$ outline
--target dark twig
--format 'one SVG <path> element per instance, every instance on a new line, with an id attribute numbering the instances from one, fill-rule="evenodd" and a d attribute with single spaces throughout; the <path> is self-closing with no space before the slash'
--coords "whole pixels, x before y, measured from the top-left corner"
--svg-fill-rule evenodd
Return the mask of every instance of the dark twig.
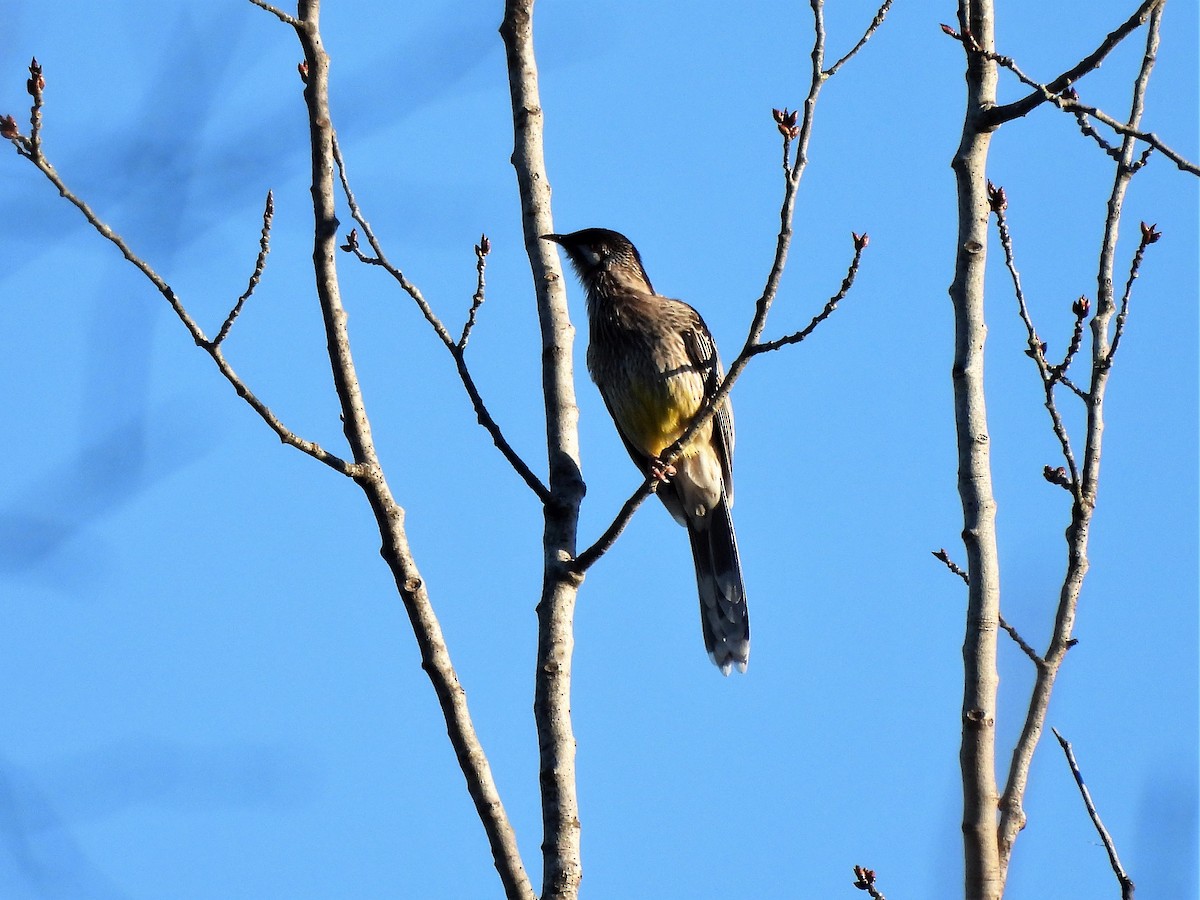
<path id="1" fill-rule="evenodd" d="M 274 211 L 273 196 L 272 192 L 268 190 L 263 216 L 263 223 L 261 231 L 259 249 L 255 265 L 246 290 L 238 299 L 212 342 L 214 347 L 219 346 L 227 336 L 244 305 L 258 285 L 265 267 L 267 257 L 269 252 L 270 234 Z"/>
<path id="2" fill-rule="evenodd" d="M 1084 113 L 1076 111 L 1075 118 L 1082 134 L 1094 140 L 1101 149 L 1114 161 L 1120 159 L 1121 149 L 1113 145 L 1098 132 L 1091 123 L 1090 118 Z M 1147 153 L 1151 152 L 1153 148 L 1147 147 Z M 1144 164 L 1144 160 L 1139 166 Z"/>
<path id="3" fill-rule="evenodd" d="M 1133 900 L 1135 887 L 1134 883 L 1124 869 L 1119 859 L 1114 841 L 1104 825 L 1093 802 L 1070 744 L 1056 729 L 1052 728 L 1053 733 L 1063 750 L 1068 764 L 1076 782 L 1090 818 L 1102 841 L 1109 858 L 1111 866 L 1120 884 L 1122 900 Z"/>
<path id="4" fill-rule="evenodd" d="M 853 869 L 855 876 L 855 880 L 853 884 L 857 889 L 866 891 L 873 900 L 886 900 L 885 895 L 876 887 L 876 874 L 873 870 L 860 866 L 855 865 Z"/>
<path id="5" fill-rule="evenodd" d="M 1134 254 L 1115 323 L 1112 342 L 1103 363 L 1106 368 L 1111 367 L 1114 357 L 1123 334 L 1127 318 L 1133 283 L 1138 276 L 1141 264 L 1148 246 L 1158 241 L 1162 236 L 1155 226 L 1142 222 L 1140 226 L 1141 230 L 1141 238 L 1137 249 Z"/>
<path id="6" fill-rule="evenodd" d="M 1000 615 L 997 620 L 999 625 L 1035 665 L 1041 665 L 1044 661 L 1037 651 L 1022 638 L 1019 632 Z M 932 551 L 932 555 L 946 566 L 950 572 L 960 577 L 965 583 L 969 584 L 969 574 L 950 558 L 947 550 L 943 548 L 936 551 Z"/>
<path id="7" fill-rule="evenodd" d="M 30 77 L 27 82 L 27 90 L 32 99 L 32 104 L 30 114 L 31 131 L 28 145 L 29 155 L 35 161 L 41 158 L 41 132 L 45 82 L 41 66 L 35 56 L 29 66 Z"/>
<path id="8" fill-rule="evenodd" d="M 1091 376 L 1082 464 L 1078 476 L 1072 479 L 1073 502 L 1070 521 L 1066 529 L 1067 563 L 1057 605 L 1054 624 L 1043 666 L 1039 666 L 999 803 L 1000 817 L 997 830 L 1002 867 L 1007 867 L 1016 839 L 1027 820 L 1023 805 L 1033 758 L 1043 732 L 1054 685 L 1066 656 L 1076 642 L 1072 636 L 1085 577 L 1089 567 L 1088 552 L 1090 530 L 1096 505 L 1105 422 L 1104 403 L 1110 370 L 1109 365 L 1111 320 L 1117 310 L 1113 295 L 1115 259 L 1122 209 L 1133 174 L 1137 137 L 1128 134 L 1123 141 L 1121 158 L 1116 161 L 1100 248 L 1094 313 L 1090 316 L 1091 342 Z M 1132 85 L 1128 129 L 1137 130 L 1143 116 L 1149 81 L 1157 56 L 1163 7 L 1160 2 L 1150 8 L 1140 69 Z"/>
<path id="9" fill-rule="evenodd" d="M 1068 369 L 1081 347 L 1085 320 L 1091 308 L 1090 302 L 1087 297 L 1081 296 L 1072 304 L 1072 311 L 1075 317 L 1071 336 L 1068 342 L 1068 348 L 1061 363 L 1051 368 L 1051 377 L 1056 381 L 1062 381 Z"/>
<path id="10" fill-rule="evenodd" d="M 1035 362 L 1043 385 L 1044 405 L 1050 416 L 1053 431 L 1060 444 L 1061 451 L 1070 473 L 1071 492 L 1077 495 L 1079 480 L 1078 467 L 1065 424 L 1058 410 L 1053 388 L 1059 377 L 1054 367 L 1050 366 L 1045 357 L 1046 345 L 1038 336 L 1025 299 L 1019 272 L 1016 266 L 1011 234 L 1008 228 L 1006 213 L 1007 199 L 1004 189 L 988 183 L 988 193 L 991 209 L 995 216 L 1006 265 L 1011 278 L 1020 316 L 1026 328 L 1028 348 L 1027 354 Z M 1067 361 L 1073 353 L 1068 348 Z"/>
<path id="11" fill-rule="evenodd" d="M 335 133 L 332 140 L 332 150 L 342 190 L 353 218 L 362 230 L 374 254 L 370 256 L 361 251 L 356 230 L 351 231 L 341 249 L 353 253 L 360 261 L 383 268 L 412 299 L 454 360 L 458 373 L 476 414 L 477 421 L 490 435 L 494 444 L 519 476 L 544 504 L 550 501 L 550 491 L 509 443 L 499 426 L 488 410 L 465 361 L 466 340 L 473 323 L 478 304 L 473 305 L 461 339 L 456 341 L 418 288 L 402 272 L 387 259 L 381 245 L 361 210 L 350 186 L 344 160 Z M 476 249 L 478 273 L 476 298 L 482 304 L 483 272 L 482 267 L 484 236 Z"/>
<path id="12" fill-rule="evenodd" d="M 1023 117 L 1048 99 L 1047 93 L 1056 94 L 1065 90 L 1085 75 L 1098 68 L 1107 55 L 1131 33 L 1146 22 L 1152 8 L 1161 4 L 1162 0 L 1145 0 L 1124 23 L 1107 35 L 1094 51 L 1044 86 L 1037 86 L 1034 91 L 1021 100 L 992 108 L 984 113 L 985 122 L 980 127 L 991 128 L 1016 118 Z"/>
<path id="13" fill-rule="evenodd" d="M 961 35 L 944 25 L 944 31 L 993 62 L 1013 73 L 1021 82 L 1030 87 L 1045 101 L 1049 102 L 1059 109 L 1077 116 L 1081 114 L 1096 119 L 1123 136 L 1136 139 L 1157 150 L 1173 162 L 1179 169 L 1200 176 L 1200 167 L 1186 159 L 1163 142 L 1156 134 L 1119 121 L 1101 110 L 1080 101 L 1076 92 L 1065 85 L 1057 89 L 1053 86 L 1041 83 L 1026 74 L 1011 57 L 983 49 L 971 35 Z M 1160 5 L 1163 0 L 1148 0 L 1145 6 L 1150 10 Z M 999 119 L 993 124 L 999 125 L 1015 115 Z M 988 119 L 997 119 L 998 107 Z M 1145 156 L 1137 166 L 1144 165 Z"/>
<path id="14" fill-rule="evenodd" d="M 884 0 L 872 21 L 862 36 L 850 51 L 831 66 L 824 70 L 825 77 L 831 77 L 848 61 L 859 52 L 876 31 L 882 25 L 885 18 L 892 5 L 893 0 Z"/>
<path id="15" fill-rule="evenodd" d="M 485 278 L 486 258 L 490 250 L 490 241 L 484 233 L 479 242 L 474 248 L 476 257 L 477 285 L 463 330 L 457 345 L 459 351 L 465 350 L 471 331 L 475 324 L 478 311 L 485 299 Z"/>
<path id="16" fill-rule="evenodd" d="M 820 313 L 816 315 L 804 329 L 771 341 L 756 343 L 749 351 L 751 356 L 776 350 L 787 345 L 798 343 L 806 338 L 826 319 L 834 312 L 840 302 L 848 293 L 854 282 L 858 272 L 863 251 L 869 243 L 869 235 L 852 233 L 854 245 L 854 255 L 838 292 L 829 299 Z"/>
<path id="17" fill-rule="evenodd" d="M 96 232 L 115 246 L 121 253 L 162 295 L 196 344 L 208 353 L 225 379 L 282 441 L 347 476 L 356 477 L 362 473 L 361 467 L 326 450 L 316 443 L 302 438 L 286 426 L 272 410 L 253 393 L 224 357 L 220 347 L 215 341 L 210 341 L 166 280 L 129 246 L 124 239 L 96 214 L 94 210 L 67 186 L 40 148 L 34 154 L 31 140 L 17 135 L 11 139 L 18 143 L 18 149 L 51 183 L 60 194 L 80 212 Z M 24 153 L 20 141 L 27 141 Z"/>
<path id="18" fill-rule="evenodd" d="M 261 0 L 249 0 L 250 3 L 272 14 L 285 24 L 297 28 L 302 24 L 300 19 L 286 13 L 274 6 Z"/>
<path id="19" fill-rule="evenodd" d="M 944 547 L 936 551 L 932 551 L 932 555 L 946 566 L 952 574 L 954 574 L 961 578 L 963 582 L 969 584 L 970 579 L 969 573 L 952 560 Z"/>

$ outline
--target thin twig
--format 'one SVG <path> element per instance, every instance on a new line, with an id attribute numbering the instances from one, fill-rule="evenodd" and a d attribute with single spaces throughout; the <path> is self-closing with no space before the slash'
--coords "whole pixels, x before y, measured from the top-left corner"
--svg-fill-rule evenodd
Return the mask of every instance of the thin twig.
<path id="1" fill-rule="evenodd" d="M 931 551 L 932 555 L 946 566 L 951 573 L 959 577 L 966 584 L 970 584 L 970 577 L 968 572 L 951 559 L 948 552 L 944 547 L 936 551 Z"/>
<path id="2" fill-rule="evenodd" d="M 770 341 L 757 343 L 750 350 L 751 355 L 774 351 L 788 345 L 801 342 L 806 338 L 826 319 L 835 311 L 840 301 L 844 299 L 853 285 L 858 272 L 863 251 L 869 243 L 869 235 L 852 233 L 854 245 L 854 255 L 838 292 L 829 299 L 820 313 L 815 316 L 806 327 L 798 331 Z"/>
<path id="3" fill-rule="evenodd" d="M 1045 663 L 1043 659 L 1032 646 L 1025 641 L 1015 627 L 1009 624 L 1002 615 L 998 615 L 998 624 L 1009 636 L 1029 659 L 1039 666 Z M 932 555 L 944 564 L 950 572 L 960 577 L 966 584 L 970 583 L 969 573 L 951 559 L 946 549 L 942 548 L 937 551 L 932 551 Z"/>
<path id="4" fill-rule="evenodd" d="M 30 77 L 27 82 L 27 90 L 33 100 L 30 113 L 31 132 L 28 146 L 29 154 L 35 161 L 41 158 L 41 132 L 45 82 L 42 67 L 34 56 L 29 66 Z"/>
<path id="5" fill-rule="evenodd" d="M 1042 383 L 1045 407 L 1049 413 L 1053 431 L 1060 444 L 1062 454 L 1069 470 L 1072 495 L 1078 496 L 1079 486 L 1079 470 L 1069 437 L 1062 417 L 1058 409 L 1053 389 L 1057 378 L 1054 368 L 1050 366 L 1045 357 L 1046 345 L 1039 339 L 1025 299 L 1006 216 L 1007 198 L 1003 189 L 989 183 L 989 198 L 992 210 L 995 215 L 1005 262 L 1011 278 L 1020 316 L 1026 328 L 1028 348 L 1027 355 L 1035 361 Z M 1066 359 L 1073 355 L 1069 350 Z"/>
<path id="6" fill-rule="evenodd" d="M 968 45 L 971 49 L 1013 73 L 1022 83 L 1032 88 L 1046 101 L 1063 111 L 1074 115 L 1083 114 L 1103 123 L 1122 136 L 1134 138 L 1152 147 L 1169 159 L 1181 170 L 1194 175 L 1200 175 L 1200 167 L 1183 157 L 1163 142 L 1156 134 L 1119 121 L 1101 110 L 1080 101 L 1076 92 L 1065 85 L 1057 90 L 1051 85 L 1041 83 L 1026 74 L 1011 57 L 983 49 L 970 35 L 961 35 L 949 30 L 952 36 Z M 1162 0 L 1150 0 L 1145 6 L 1153 8 L 1151 15 L 1160 13 Z M 996 110 L 988 119 L 996 119 Z M 995 124 L 1008 120 L 1001 118 Z"/>
<path id="7" fill-rule="evenodd" d="M 1099 67 L 1107 55 L 1135 30 L 1147 21 L 1151 8 L 1161 4 L 1164 0 L 1145 0 L 1124 23 L 1108 34 L 1094 51 L 1043 87 L 1039 86 L 1031 93 L 1022 99 L 1008 104 L 996 106 L 984 112 L 984 127 L 994 127 L 1016 118 L 1023 117 L 1049 99 L 1046 93 L 1057 94 L 1065 90 L 1084 76 Z"/>
<path id="8" fill-rule="evenodd" d="M 300 19 L 290 15 L 263 0 L 249 0 L 250 3 L 270 13 L 276 17 L 282 22 L 295 28 L 300 27 L 302 23 Z"/>
<path id="9" fill-rule="evenodd" d="M 218 346 L 224 341 L 245 304 L 257 286 L 264 270 L 269 249 L 271 227 L 274 213 L 273 194 L 268 190 L 263 216 L 263 223 L 260 236 L 259 249 L 255 265 L 246 290 L 237 300 L 212 342 L 214 346 Z"/>
<path id="10" fill-rule="evenodd" d="M 858 53 L 881 25 L 892 5 L 893 0 L 884 0 L 872 21 L 860 39 L 849 52 L 822 73 L 828 78 L 832 76 L 849 60 Z"/>
<path id="11" fill-rule="evenodd" d="M 466 338 L 469 328 L 465 329 L 461 342 L 455 340 L 416 285 L 409 281 L 402 271 L 388 260 L 373 230 L 361 211 L 350 185 L 345 164 L 335 132 L 332 138 L 332 149 L 341 187 L 352 216 L 365 235 L 374 255 L 368 257 L 359 247 L 356 231 L 351 231 L 342 247 L 343 251 L 352 252 L 360 261 L 383 268 L 411 298 L 455 361 L 457 371 L 474 409 L 478 423 L 490 434 L 494 444 L 519 476 L 544 504 L 550 501 L 550 490 L 513 448 L 488 410 L 465 360 Z M 482 303 L 482 269 L 479 269 L 477 295 Z M 473 307 L 468 321 L 473 323 L 473 315 L 477 307 Z M 477 256 L 482 249 L 482 244 L 477 249 Z"/>
<path id="12" fill-rule="evenodd" d="M 1075 118 L 1082 134 L 1094 140 L 1101 149 L 1113 160 L 1119 159 L 1120 153 L 1120 148 L 1110 143 L 1092 126 L 1090 118 L 1083 112 L 1075 112 Z M 1147 148 L 1148 153 L 1154 148 Z"/>
<path id="13" fill-rule="evenodd" d="M 1090 310 L 1090 301 L 1085 297 L 1080 296 L 1072 305 L 1072 311 L 1075 317 L 1071 335 L 1068 342 L 1068 346 L 1061 363 L 1050 368 L 1051 376 L 1055 381 L 1062 381 L 1066 373 L 1081 347 L 1085 320 Z"/>
<path id="14" fill-rule="evenodd" d="M 476 259 L 477 285 L 467 317 L 457 346 L 460 352 L 465 350 L 470 334 L 476 322 L 477 314 L 485 299 L 485 280 L 486 258 L 490 250 L 490 241 L 484 233 L 479 242 L 474 248 Z"/>
<path id="15" fill-rule="evenodd" d="M 1141 222 L 1141 238 L 1132 260 L 1115 324 L 1112 341 L 1107 354 L 1104 359 L 1104 365 L 1110 368 L 1124 332 L 1127 319 L 1133 283 L 1137 278 L 1146 249 L 1161 238 L 1161 232 L 1157 231 L 1157 226 Z"/>
<path id="16" fill-rule="evenodd" d="M 1063 750 L 1068 764 L 1076 782 L 1090 818 L 1107 852 L 1112 869 L 1120 884 L 1122 900 L 1133 900 L 1134 896 L 1135 884 L 1126 872 L 1119 859 L 1114 841 L 1102 822 L 1080 770 L 1071 745 L 1056 729 L 1052 728 L 1053 733 Z"/>
<path id="17" fill-rule="evenodd" d="M 1071 391 L 1080 399 L 1086 403 L 1090 402 L 1090 395 L 1084 390 L 1077 385 L 1069 378 L 1065 374 L 1059 373 L 1057 377 L 1058 382 Z"/>
<path id="18" fill-rule="evenodd" d="M 1110 351 L 1109 329 L 1116 310 L 1113 294 L 1113 277 L 1122 207 L 1132 178 L 1137 138 L 1126 134 L 1108 200 L 1097 275 L 1096 310 L 1090 321 L 1092 360 L 1084 455 L 1067 532 L 1067 566 L 1060 591 L 1050 643 L 1045 654 L 1045 664 L 1038 668 L 1019 738 L 1015 744 L 1004 789 L 1000 802 L 999 843 L 1002 867 L 1007 868 L 1015 841 L 1027 818 L 1022 806 L 1035 750 L 1043 733 L 1053 687 L 1068 651 L 1076 642 L 1072 636 L 1081 592 L 1089 564 L 1087 553 L 1098 488 L 1104 428 L 1104 401 L 1110 370 L 1106 362 Z M 1136 131 L 1143 115 L 1147 88 L 1159 47 L 1162 10 L 1161 3 L 1151 8 L 1141 66 L 1133 84 L 1128 126 Z"/>
<path id="19" fill-rule="evenodd" d="M 284 443 L 323 463 L 343 475 L 356 477 L 362 474 L 361 467 L 326 450 L 317 443 L 300 437 L 283 423 L 275 413 L 253 393 L 224 357 L 219 344 L 209 340 L 172 288 L 159 273 L 130 248 L 129 244 L 67 186 L 48 159 L 39 151 L 37 155 L 24 154 L 52 184 L 62 197 L 78 209 L 94 230 L 115 246 L 130 263 L 141 272 L 167 301 L 196 344 L 210 355 L 220 372 L 235 390 Z"/>

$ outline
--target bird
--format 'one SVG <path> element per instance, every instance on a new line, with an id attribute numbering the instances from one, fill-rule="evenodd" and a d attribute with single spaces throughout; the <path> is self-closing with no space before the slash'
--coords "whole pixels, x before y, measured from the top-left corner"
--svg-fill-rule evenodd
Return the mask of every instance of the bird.
<path id="1" fill-rule="evenodd" d="M 542 235 L 562 248 L 584 288 L 589 325 L 587 368 L 629 453 L 643 474 L 660 480 L 656 493 L 674 519 L 687 528 L 695 567 L 704 643 L 711 660 L 728 676 L 734 667 L 744 673 L 748 664 L 750 636 L 747 602 L 736 537 L 730 512 L 734 498 L 732 475 L 734 436 L 732 405 L 726 397 L 708 422 L 693 435 L 672 465 L 665 465 L 661 454 L 682 436 L 707 399 L 716 394 L 724 375 L 712 334 L 697 311 L 687 303 L 655 293 L 637 248 L 624 235 L 606 228 L 589 228 L 570 233 Z"/>

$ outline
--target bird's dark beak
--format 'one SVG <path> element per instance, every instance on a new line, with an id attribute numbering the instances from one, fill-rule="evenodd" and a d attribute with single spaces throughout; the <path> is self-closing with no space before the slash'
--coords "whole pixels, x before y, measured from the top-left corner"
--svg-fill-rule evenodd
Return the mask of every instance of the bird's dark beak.
<path id="1" fill-rule="evenodd" d="M 564 236 L 563 235 L 550 233 L 551 234 L 545 234 L 540 236 L 541 239 L 547 240 L 562 245 Z"/>

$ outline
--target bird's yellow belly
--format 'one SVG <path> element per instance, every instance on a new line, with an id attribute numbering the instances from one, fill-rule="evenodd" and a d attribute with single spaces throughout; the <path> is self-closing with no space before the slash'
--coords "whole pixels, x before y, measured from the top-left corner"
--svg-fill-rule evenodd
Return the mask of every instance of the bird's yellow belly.
<path id="1" fill-rule="evenodd" d="M 701 400 L 690 388 L 695 379 L 675 377 L 650 385 L 631 385 L 618 413 L 623 430 L 632 442 L 649 455 L 657 457 L 681 436 L 700 408 Z M 688 456 L 700 437 L 698 433 L 684 450 L 684 455 Z"/>

